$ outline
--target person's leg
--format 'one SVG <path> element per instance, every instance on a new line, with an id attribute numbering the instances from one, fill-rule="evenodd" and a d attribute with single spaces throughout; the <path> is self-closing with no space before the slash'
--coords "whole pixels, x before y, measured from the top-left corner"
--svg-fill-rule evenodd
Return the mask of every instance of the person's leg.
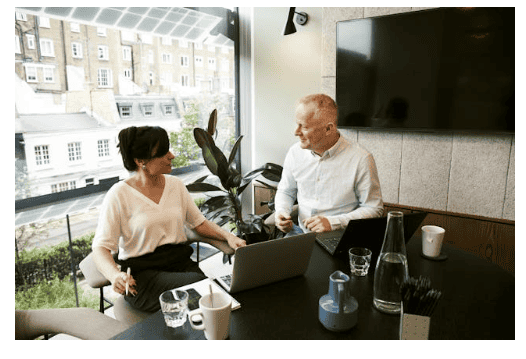
<path id="1" fill-rule="evenodd" d="M 138 293 L 135 297 L 126 295 L 125 300 L 137 309 L 145 311 L 156 311 L 160 309 L 159 297 L 162 292 L 197 282 L 206 278 L 196 262 L 194 262 L 190 259 L 193 249 L 189 246 L 165 246 L 154 253 L 140 257 L 130 259 L 122 262 L 124 270 L 129 266 L 132 268 L 132 274 L 136 282 L 136 289 Z M 140 268 L 135 272 L 136 268 Z"/>
<path id="2" fill-rule="evenodd" d="M 160 309 L 159 297 L 162 292 L 197 282 L 206 278 L 202 271 L 197 267 L 199 271 L 195 271 L 179 272 L 167 272 L 151 270 L 146 270 L 139 273 L 134 277 L 137 283 L 136 287 L 138 294 L 135 296 L 126 296 L 124 299 L 134 307 L 140 310 L 153 312 Z"/>

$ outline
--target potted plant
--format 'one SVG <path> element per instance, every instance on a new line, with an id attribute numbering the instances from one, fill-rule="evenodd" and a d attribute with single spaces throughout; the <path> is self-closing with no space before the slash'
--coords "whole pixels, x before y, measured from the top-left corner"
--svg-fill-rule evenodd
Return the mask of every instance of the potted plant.
<path id="1" fill-rule="evenodd" d="M 241 196 L 245 190 L 255 178 L 261 175 L 270 181 L 279 182 L 283 168 L 276 164 L 268 163 L 242 176 L 240 172 L 234 167 L 234 160 L 239 149 L 243 136 L 238 137 L 228 159 L 216 145 L 213 137 L 216 133 L 217 117 L 217 112 L 215 108 L 210 115 L 207 130 L 199 128 L 194 128 L 194 139 L 202 151 L 203 158 L 207 167 L 213 175 L 219 178 L 221 186 L 205 182 L 209 175 L 202 177 L 187 185 L 187 189 L 191 192 L 206 192 L 209 197 L 205 202 L 201 204 L 200 209 L 207 219 L 212 221 L 221 226 L 231 222 L 237 231 L 236 235 L 246 240 L 250 244 L 275 238 L 275 233 L 270 231 L 268 227 L 264 224 L 264 220 L 270 213 L 262 216 L 251 214 L 244 218 L 242 214 L 241 201 Z"/>

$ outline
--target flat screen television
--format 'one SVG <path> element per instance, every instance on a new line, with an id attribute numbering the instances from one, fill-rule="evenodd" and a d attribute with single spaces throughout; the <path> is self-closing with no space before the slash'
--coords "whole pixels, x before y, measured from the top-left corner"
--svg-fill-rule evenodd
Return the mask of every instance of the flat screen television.
<path id="1" fill-rule="evenodd" d="M 337 22 L 336 82 L 336 99 L 339 109 L 339 127 L 444 131 L 472 131 L 513 133 L 515 129 L 515 8 L 442 8 Z"/>

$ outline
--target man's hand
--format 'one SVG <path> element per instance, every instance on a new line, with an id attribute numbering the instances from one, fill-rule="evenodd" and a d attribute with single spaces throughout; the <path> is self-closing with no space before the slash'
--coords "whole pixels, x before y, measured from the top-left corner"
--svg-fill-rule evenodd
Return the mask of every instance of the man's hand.
<path id="1" fill-rule="evenodd" d="M 330 231 L 332 230 L 332 228 L 329 221 L 326 217 L 322 216 L 314 216 L 304 220 L 304 222 L 303 222 L 307 229 L 318 233 Z"/>
<path id="2" fill-rule="evenodd" d="M 275 218 L 276 226 L 279 230 L 285 233 L 287 233 L 291 231 L 293 227 L 293 222 L 290 216 L 282 213 L 278 213 Z"/>

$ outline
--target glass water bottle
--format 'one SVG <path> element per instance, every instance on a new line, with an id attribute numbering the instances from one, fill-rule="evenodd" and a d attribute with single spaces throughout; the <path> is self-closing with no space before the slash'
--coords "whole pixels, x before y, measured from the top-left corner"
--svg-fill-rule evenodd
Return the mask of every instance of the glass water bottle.
<path id="1" fill-rule="evenodd" d="M 400 313 L 401 307 L 401 301 L 400 286 L 408 277 L 408 268 L 403 225 L 403 212 L 388 212 L 386 229 L 382 248 L 376 266 L 374 280 L 373 305 L 379 310 L 385 313 L 393 314 Z"/>

